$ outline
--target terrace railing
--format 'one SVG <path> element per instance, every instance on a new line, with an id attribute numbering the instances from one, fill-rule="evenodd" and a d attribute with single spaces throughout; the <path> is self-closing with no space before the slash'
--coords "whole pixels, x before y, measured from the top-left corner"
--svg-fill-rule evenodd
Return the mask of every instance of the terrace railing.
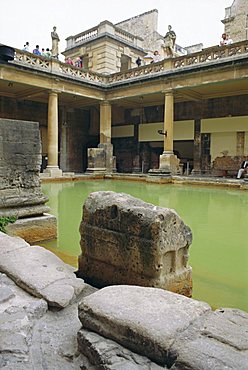
<path id="1" fill-rule="evenodd" d="M 231 58 L 234 59 L 242 58 L 248 56 L 248 40 L 225 46 L 216 46 L 202 50 L 202 51 L 183 56 L 165 59 L 162 61 L 127 70 L 126 72 L 119 72 L 107 75 L 75 67 L 59 61 L 59 60 L 52 58 L 48 59 L 34 54 L 17 49 L 15 49 L 15 59 L 12 63 L 31 67 L 32 69 L 45 71 L 46 72 L 60 74 L 60 75 L 91 83 L 96 83 L 101 85 L 105 84 L 109 84 L 138 79 L 138 78 L 160 74 L 170 71 L 175 71 L 181 69 L 197 66 L 202 66 L 208 64 L 216 63 L 216 61 L 225 61 Z"/>

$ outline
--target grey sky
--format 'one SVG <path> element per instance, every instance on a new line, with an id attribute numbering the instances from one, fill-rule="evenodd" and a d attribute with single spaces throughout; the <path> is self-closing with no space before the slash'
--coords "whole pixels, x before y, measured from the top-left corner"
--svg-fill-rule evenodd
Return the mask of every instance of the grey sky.
<path id="1" fill-rule="evenodd" d="M 30 49 L 34 48 L 36 44 L 40 44 L 40 48 L 51 48 L 51 39 L 50 34 L 54 25 L 56 26 L 60 39 L 60 51 L 64 50 L 66 45 L 65 38 L 83 31 L 95 26 L 104 20 L 108 20 L 114 24 L 121 21 L 153 9 L 158 9 L 158 32 L 164 35 L 167 31 L 168 24 L 171 24 L 173 29 L 177 35 L 177 43 L 182 46 L 187 46 L 202 42 L 205 47 L 218 44 L 222 33 L 224 29 L 224 25 L 221 22 L 225 14 L 225 8 L 231 5 L 234 0 L 120 0 L 96 0 L 92 1 L 88 0 L 40 0 L 39 2 L 32 0 L 0 0 L 0 43 L 20 48 L 22 48 L 27 40 L 30 44 Z"/>

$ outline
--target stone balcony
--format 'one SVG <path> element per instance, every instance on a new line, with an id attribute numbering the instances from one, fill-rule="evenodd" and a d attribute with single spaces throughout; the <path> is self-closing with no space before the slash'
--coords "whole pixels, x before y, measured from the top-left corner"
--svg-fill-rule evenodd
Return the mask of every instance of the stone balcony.
<path id="1" fill-rule="evenodd" d="M 60 76 L 83 81 L 92 85 L 96 85 L 104 87 L 115 84 L 120 84 L 130 80 L 134 80 L 152 77 L 158 75 L 165 75 L 169 73 L 175 73 L 190 69 L 197 69 L 203 67 L 208 67 L 223 64 L 232 61 L 246 59 L 248 58 L 248 40 L 243 41 L 224 46 L 213 46 L 191 54 L 170 58 L 166 58 L 162 61 L 135 68 L 130 69 L 124 72 L 118 72 L 107 75 L 69 65 L 56 59 L 49 59 L 17 49 L 15 49 L 15 58 L 13 62 L 8 62 L 10 64 L 26 66 L 35 70 L 41 70 L 48 73 L 52 73 Z M 105 26 L 109 26 L 107 20 Z M 93 35 L 95 30 L 91 29 Z M 123 31 L 123 34 L 127 33 Z"/>

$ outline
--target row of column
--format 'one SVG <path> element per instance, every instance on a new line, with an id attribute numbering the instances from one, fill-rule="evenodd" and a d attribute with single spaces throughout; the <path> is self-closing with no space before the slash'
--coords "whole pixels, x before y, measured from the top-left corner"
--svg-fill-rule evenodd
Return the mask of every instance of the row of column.
<path id="1" fill-rule="evenodd" d="M 57 176 L 61 176 L 63 172 L 59 169 L 58 162 L 58 93 L 53 91 L 49 93 L 48 104 L 48 165 L 44 172 L 49 173 L 51 177 Z M 162 155 L 160 158 L 160 170 L 165 168 L 170 170 L 171 163 L 167 161 L 173 154 L 173 132 L 174 110 L 174 98 L 172 92 L 166 92 L 165 95 L 164 124 L 164 150 Z M 100 102 L 100 144 L 111 144 L 111 105 L 108 101 Z"/>

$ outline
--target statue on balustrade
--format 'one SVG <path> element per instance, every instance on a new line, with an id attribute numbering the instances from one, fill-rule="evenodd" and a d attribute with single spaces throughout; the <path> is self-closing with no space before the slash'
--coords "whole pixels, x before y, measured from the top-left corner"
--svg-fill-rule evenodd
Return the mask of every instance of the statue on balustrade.
<path id="1" fill-rule="evenodd" d="M 54 25 L 53 30 L 51 33 L 52 41 L 52 56 L 53 58 L 57 58 L 58 59 L 59 52 L 58 45 L 58 44 L 60 40 L 58 35 L 56 31 L 56 27 Z"/>
<path id="2" fill-rule="evenodd" d="M 168 27 L 168 30 L 164 38 L 165 40 L 165 50 L 168 57 L 172 57 L 174 55 L 175 47 L 176 37 L 176 33 L 172 30 L 172 26 L 170 24 Z"/>

